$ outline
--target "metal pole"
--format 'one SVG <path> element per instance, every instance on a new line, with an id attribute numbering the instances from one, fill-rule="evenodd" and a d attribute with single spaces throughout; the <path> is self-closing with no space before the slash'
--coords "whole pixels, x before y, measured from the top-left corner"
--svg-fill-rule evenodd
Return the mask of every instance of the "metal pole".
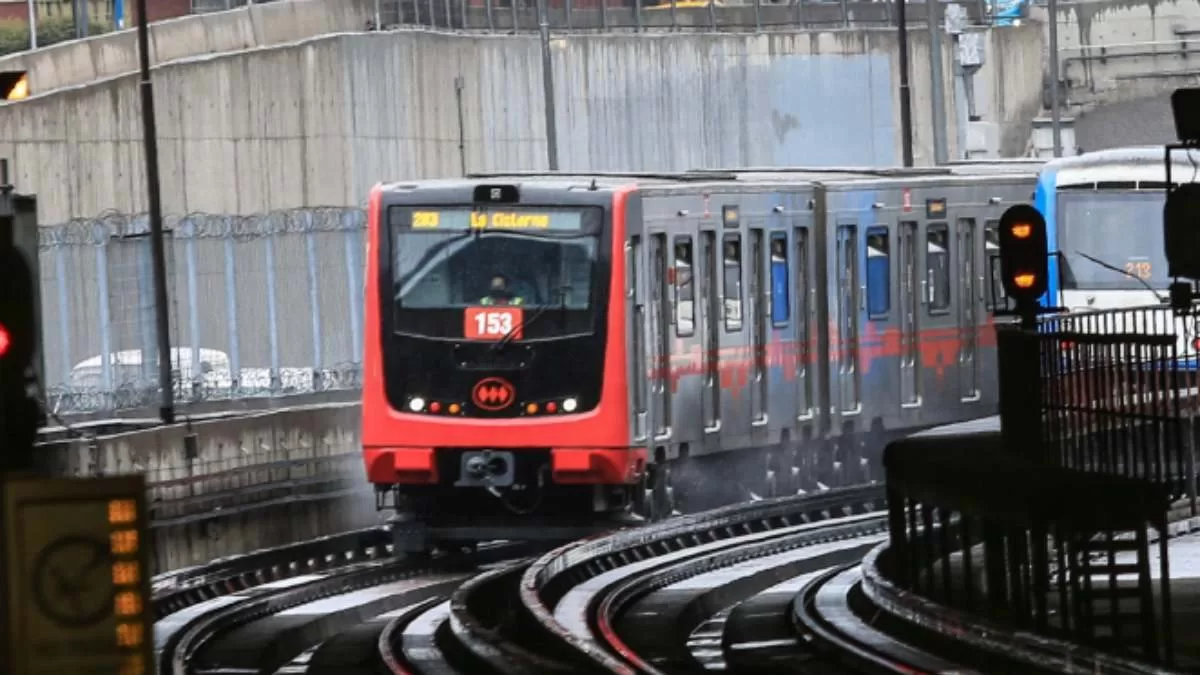
<path id="1" fill-rule="evenodd" d="M 380 0 L 374 0 L 374 26 L 376 31 L 382 30 L 381 11 Z"/>
<path id="2" fill-rule="evenodd" d="M 75 0 L 73 7 L 77 40 L 89 37 L 89 19 L 88 0 Z"/>
<path id="3" fill-rule="evenodd" d="M 1048 0 L 1049 28 L 1049 39 L 1051 102 L 1052 134 L 1054 157 L 1062 157 L 1060 102 L 1059 97 L 1059 59 L 1057 17 L 1057 0 Z"/>
<path id="4" fill-rule="evenodd" d="M 138 0 L 138 34 L 141 76 L 140 85 L 143 123 L 144 144 L 153 262 L 154 287 L 161 396 L 160 416 L 164 424 L 172 424 L 174 420 L 174 407 L 168 313 L 164 244 L 164 237 L 157 150 L 156 125 L 151 78 L 149 52 L 149 34 L 147 12 L 147 0 Z"/>
<path id="5" fill-rule="evenodd" d="M 946 162 L 948 153 L 947 144 L 948 127 L 945 110 L 945 97 L 943 73 L 941 29 L 939 24 L 941 0 L 926 0 L 928 32 L 931 59 L 930 64 L 932 115 L 934 150 L 934 162 L 939 165 Z"/>
<path id="6" fill-rule="evenodd" d="M 903 167 L 913 167 L 913 148 L 910 87 L 909 82 L 909 63 L 906 21 L 906 0 L 897 0 L 898 47 L 899 55 L 900 85 L 899 85 L 902 143 Z"/>
<path id="7" fill-rule="evenodd" d="M 38 48 L 37 37 L 37 20 L 35 0 L 28 0 L 28 19 L 30 34 L 30 50 L 34 50 Z"/>
<path id="8" fill-rule="evenodd" d="M 549 170 L 554 171 L 558 170 L 558 156 L 553 69 L 550 46 L 550 38 L 546 0 L 538 0 L 539 25 L 540 29 L 545 103 L 544 104 L 547 141 L 548 165 Z"/>
<path id="9" fill-rule="evenodd" d="M 458 119 L 459 145 L 460 164 L 461 172 L 464 177 L 467 175 L 467 166 L 465 150 L 465 134 L 464 115 L 463 96 L 465 85 L 465 80 L 461 75 L 455 78 L 456 99 Z"/>

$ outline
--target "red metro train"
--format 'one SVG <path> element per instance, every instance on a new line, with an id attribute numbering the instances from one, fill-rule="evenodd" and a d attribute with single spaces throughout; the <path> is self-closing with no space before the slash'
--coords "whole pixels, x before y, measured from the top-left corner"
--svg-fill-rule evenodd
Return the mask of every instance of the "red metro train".
<path id="1" fill-rule="evenodd" d="M 916 429 L 994 414 L 996 407 L 994 334 L 988 304 L 994 292 L 988 262 L 1003 209 L 1030 198 L 1037 165 L 1018 162 L 953 166 L 945 169 L 696 171 L 677 174 L 514 174 L 379 185 L 372 191 L 369 208 L 362 441 L 368 478 L 376 487 L 379 507 L 398 511 L 397 546 L 420 551 L 437 541 L 462 543 L 501 538 L 565 538 L 623 521 L 667 516 L 678 509 L 880 479 L 879 455 L 887 439 Z"/>

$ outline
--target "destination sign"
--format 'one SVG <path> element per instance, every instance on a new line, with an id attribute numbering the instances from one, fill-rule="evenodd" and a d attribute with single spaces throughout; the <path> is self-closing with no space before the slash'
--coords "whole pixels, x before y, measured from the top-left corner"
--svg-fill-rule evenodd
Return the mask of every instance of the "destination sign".
<path id="1" fill-rule="evenodd" d="M 582 214 L 577 211 L 546 211 L 524 210 L 488 211 L 465 209 L 452 209 L 448 210 L 413 210 L 411 224 L 414 229 L 460 230 L 473 229 L 520 230 L 545 230 L 578 231 L 582 229 Z"/>

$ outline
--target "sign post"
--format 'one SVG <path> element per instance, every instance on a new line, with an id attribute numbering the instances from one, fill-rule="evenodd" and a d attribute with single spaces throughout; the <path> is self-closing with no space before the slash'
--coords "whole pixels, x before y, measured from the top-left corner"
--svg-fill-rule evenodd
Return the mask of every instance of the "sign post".
<path id="1" fill-rule="evenodd" d="M 5 672 L 27 675 L 49 675 L 68 672 L 95 675 L 150 675 L 154 672 L 149 577 L 148 540 L 144 476 L 78 479 L 7 476 L 0 487 L 3 496 L 6 599 Z"/>

